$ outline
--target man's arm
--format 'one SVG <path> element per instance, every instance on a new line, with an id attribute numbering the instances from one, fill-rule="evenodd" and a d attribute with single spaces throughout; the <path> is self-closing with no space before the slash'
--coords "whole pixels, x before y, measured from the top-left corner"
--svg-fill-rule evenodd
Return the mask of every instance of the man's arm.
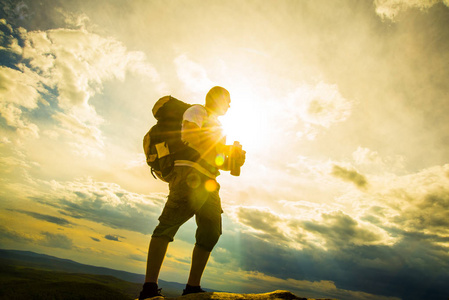
<path id="1" fill-rule="evenodd" d="M 200 128 L 196 123 L 184 120 L 183 123 L 181 135 L 183 141 L 187 142 L 189 146 L 193 148 L 202 154 L 202 141 L 201 143 L 202 138 L 200 137 L 201 133 L 201 129 Z"/>
<path id="2" fill-rule="evenodd" d="M 200 153 L 200 155 L 204 158 L 209 155 L 215 155 L 215 153 L 222 154 L 225 156 L 229 155 L 230 146 L 225 145 L 225 138 L 220 135 L 222 134 L 217 135 L 216 131 L 207 128 L 201 129 L 196 123 L 184 120 L 183 123 L 182 140 L 188 143 L 188 145 Z"/>

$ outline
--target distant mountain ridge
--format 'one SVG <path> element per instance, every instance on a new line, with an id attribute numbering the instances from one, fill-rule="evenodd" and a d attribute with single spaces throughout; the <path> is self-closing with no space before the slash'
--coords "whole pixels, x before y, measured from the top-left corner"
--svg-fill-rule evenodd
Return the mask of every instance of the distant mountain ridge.
<path id="1" fill-rule="evenodd" d="M 96 300 L 100 299 L 117 300 L 133 300 L 140 291 L 141 285 L 122 280 L 112 276 L 62 272 L 50 270 L 45 270 L 25 267 L 17 265 L 5 264 L 5 260 L 0 259 L 0 299 L 5 300 L 31 299 L 36 300 Z"/>
<path id="2" fill-rule="evenodd" d="M 72 260 L 60 258 L 44 254 L 41 254 L 30 251 L 0 249 L 0 265 L 11 265 L 50 271 L 59 272 L 74 273 L 111 276 L 132 283 L 143 284 L 145 276 L 143 274 L 139 274 L 118 270 L 79 263 Z M 174 282 L 159 280 L 159 285 L 163 288 L 165 293 L 168 296 L 173 297 L 180 294 L 185 287 L 185 284 Z M 209 289 L 206 291 L 214 291 Z"/>
<path id="3" fill-rule="evenodd" d="M 0 249 L 0 259 L 8 260 L 15 263 L 26 262 L 30 264 L 26 267 L 35 267 L 37 268 L 62 272 L 77 273 L 82 273 L 100 275 L 109 275 L 126 281 L 143 284 L 144 280 L 144 275 L 102 267 L 95 266 L 79 263 L 72 260 L 59 258 L 52 256 L 29 251 L 13 250 L 8 250 Z"/>

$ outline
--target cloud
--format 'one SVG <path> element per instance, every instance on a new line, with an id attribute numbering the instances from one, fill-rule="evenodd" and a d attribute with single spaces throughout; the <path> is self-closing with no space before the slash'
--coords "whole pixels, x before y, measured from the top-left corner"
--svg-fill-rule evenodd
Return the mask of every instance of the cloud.
<path id="1" fill-rule="evenodd" d="M 133 254 L 129 254 L 131 255 L 126 256 L 130 259 L 141 262 L 146 262 L 147 260 L 148 259 L 144 256 Z"/>
<path id="2" fill-rule="evenodd" d="M 109 235 L 105 235 L 104 238 L 108 240 L 120 242 L 119 238 L 124 238 L 124 237 L 116 235 L 112 235 L 108 234 Z"/>
<path id="3" fill-rule="evenodd" d="M 378 152 L 370 150 L 370 149 L 362 147 L 359 146 L 352 154 L 354 159 L 357 164 L 370 164 L 379 165 L 383 164 L 383 162 Z"/>
<path id="4" fill-rule="evenodd" d="M 146 57 L 142 52 L 130 51 L 120 42 L 110 37 L 103 37 L 82 29 L 70 29 L 61 28 L 44 31 L 30 31 L 24 33 L 25 43 L 23 50 L 23 58 L 29 60 L 29 65 L 40 75 L 39 79 L 54 87 L 58 88 L 58 98 L 61 106 L 69 108 L 78 105 L 86 105 L 90 97 L 97 92 L 101 91 L 103 82 L 112 79 L 124 80 L 127 71 L 147 76 L 154 81 L 158 80 L 158 75 L 155 69 L 146 61 Z"/>
<path id="5" fill-rule="evenodd" d="M 348 215 L 347 215 L 340 211 L 339 211 L 328 214 L 322 214 L 322 220 L 306 221 L 299 223 L 303 228 L 309 232 L 315 233 L 321 236 L 323 241 L 325 241 L 326 245 L 332 247 L 340 247 L 344 245 L 354 244 L 358 245 L 383 244 L 388 238 L 379 229 L 372 226 L 370 228 L 361 224 Z"/>
<path id="6" fill-rule="evenodd" d="M 9 68 L 4 66 L 0 66 L 0 97 L 3 101 L 11 103 L 18 107 L 23 107 L 29 109 L 33 109 L 37 108 L 37 102 L 40 98 L 39 89 L 39 81 L 37 76 L 33 76 L 33 72 L 29 69 L 25 68 L 21 71 Z"/>
<path id="7" fill-rule="evenodd" d="M 102 93 L 104 83 L 113 80 L 124 80 L 128 72 L 147 78 L 153 82 L 159 81 L 158 72 L 148 63 L 144 52 L 130 51 L 119 41 L 111 37 L 105 37 L 88 31 L 81 25 L 76 29 L 57 28 L 44 31 L 39 30 L 29 31 L 22 28 L 14 28 L 3 20 L 0 27 L 5 40 L 0 49 L 10 56 L 5 65 L 0 67 L 0 83 L 1 115 L 7 125 L 21 133 L 28 133 L 38 138 L 41 127 L 45 126 L 46 132 L 53 132 L 53 136 L 66 138 L 72 142 L 71 147 L 76 154 L 83 156 L 91 154 L 99 157 L 103 147 L 103 137 L 99 127 L 104 121 L 102 116 L 98 115 L 95 108 L 89 101 L 95 95 Z M 53 118 L 53 124 L 46 119 L 35 118 L 39 115 Z M 79 22 L 87 22 L 85 15 Z"/>
<path id="8" fill-rule="evenodd" d="M 376 172 L 381 173 L 387 171 L 395 173 L 403 173 L 405 169 L 405 157 L 400 155 L 389 156 L 383 157 L 377 152 L 365 147 L 358 146 L 356 150 L 352 153 L 352 157 L 356 165 L 366 168 L 368 168 L 370 173 Z"/>
<path id="9" fill-rule="evenodd" d="M 130 192 L 123 189 L 118 184 L 100 182 L 96 182 L 91 179 L 85 179 L 72 182 L 63 182 L 65 183 L 51 182 L 52 193 L 32 198 L 37 202 L 57 208 L 61 214 L 78 219 L 84 219 L 96 222 L 115 229 L 124 229 L 147 234 L 151 233 L 157 222 L 157 218 L 165 201 L 165 196 L 160 196 L 156 195 L 148 196 Z"/>
<path id="10" fill-rule="evenodd" d="M 448 266 L 449 257 L 448 252 L 449 245 L 448 230 L 449 180 L 448 176 L 449 164 L 423 170 L 414 174 L 399 176 L 373 177 L 371 193 L 348 193 L 347 197 L 352 209 L 336 210 L 321 214 L 320 218 L 305 217 L 301 210 L 323 210 L 318 204 L 308 206 L 304 200 L 296 205 L 292 202 L 288 202 L 289 214 L 280 214 L 270 210 L 248 207 L 236 208 L 231 216 L 236 224 L 244 226 L 239 239 L 238 249 L 233 243 L 219 244 L 225 249 L 222 253 L 241 253 L 229 256 L 239 262 L 239 266 L 245 271 L 255 271 L 278 278 L 310 281 L 326 278 L 335 284 L 337 288 L 375 295 L 389 295 L 405 299 L 418 299 L 431 289 L 435 298 L 442 297 L 446 289 L 443 283 L 449 278 L 445 270 Z M 339 297 L 346 299 L 361 299 L 354 294 Z M 397 286 L 407 286 L 412 288 L 399 291 Z"/>
<path id="11" fill-rule="evenodd" d="M 69 227 L 73 224 L 71 222 L 66 219 L 53 216 L 45 214 L 42 214 L 34 212 L 22 210 L 14 210 L 17 212 L 25 214 L 39 220 L 41 220 L 56 224 L 62 226 Z"/>
<path id="12" fill-rule="evenodd" d="M 330 248 L 336 248 L 351 244 L 357 245 L 390 244 L 395 240 L 389 236 L 386 231 L 367 222 L 361 222 L 340 211 L 332 211 L 329 213 L 322 213 L 319 219 L 313 219 L 305 220 L 300 217 L 302 208 L 301 206 L 298 207 L 291 207 L 290 215 L 283 215 L 277 214 L 269 209 L 262 209 L 255 207 L 235 207 L 232 216 L 237 223 L 245 226 L 248 230 L 244 231 L 253 236 L 265 241 L 288 245 L 294 249 Z M 295 213 L 297 209 L 298 214 Z"/>
<path id="13" fill-rule="evenodd" d="M 304 85 L 300 87 L 294 92 L 292 96 L 296 101 L 300 108 L 300 115 L 303 121 L 310 124 L 319 125 L 328 128 L 331 124 L 344 121 L 350 115 L 352 104 L 339 93 L 337 85 L 332 85 L 321 82 L 314 86 Z"/>
<path id="14" fill-rule="evenodd" d="M 375 3 L 376 9 L 376 13 L 384 19 L 394 20 L 397 15 L 402 11 L 412 8 L 416 8 L 421 10 L 425 10 L 439 3 L 443 3 L 449 7 L 449 0 L 375 0 L 374 5 Z"/>
<path id="15" fill-rule="evenodd" d="M 27 233 L 23 233 L 10 228 L 5 226 L 0 225 L 0 240 L 13 240 L 11 241 L 27 244 L 35 244 L 53 248 L 70 249 L 74 248 L 73 242 L 70 238 L 63 234 L 53 233 L 44 231 L 37 235 L 32 235 Z"/>
<path id="16" fill-rule="evenodd" d="M 39 137 L 39 128 L 25 117 L 26 110 L 31 110 L 37 108 L 37 103 L 40 98 L 38 82 L 30 73 L 29 69 L 25 69 L 23 72 L 2 66 L 0 66 L 0 115 L 6 122 L 9 127 L 16 129 L 19 134 L 25 136 Z"/>
<path id="17" fill-rule="evenodd" d="M 212 81 L 208 78 L 207 71 L 199 64 L 191 60 L 184 54 L 177 57 L 174 61 L 177 71 L 178 78 L 181 80 L 188 89 L 194 92 L 204 92 L 214 85 Z"/>
<path id="18" fill-rule="evenodd" d="M 354 170 L 349 170 L 345 168 L 341 167 L 337 165 L 333 165 L 332 172 L 331 174 L 336 177 L 351 182 L 357 186 L 359 188 L 363 188 L 367 187 L 368 183 L 365 177 L 361 174 Z"/>
<path id="19" fill-rule="evenodd" d="M 220 264 L 225 264 L 229 265 L 232 261 L 233 256 L 231 252 L 224 248 L 218 247 L 217 246 L 211 254 L 213 258 L 214 262 L 216 262 Z"/>
<path id="20" fill-rule="evenodd" d="M 320 82 L 315 85 L 303 84 L 289 94 L 284 113 L 284 118 L 288 119 L 295 130 L 298 137 L 305 137 L 312 141 L 316 137 L 320 129 L 326 128 L 330 128 L 333 124 L 345 121 L 350 116 L 352 108 L 352 102 L 344 98 L 340 93 L 337 85 L 328 84 Z M 302 126 L 302 130 L 297 130 Z M 298 123 L 300 120 L 303 124 Z"/>
<path id="21" fill-rule="evenodd" d="M 23 170 L 24 169 L 30 169 L 34 166 L 38 166 L 38 164 L 36 163 L 27 161 L 23 156 L 23 154 L 19 153 L 15 153 L 16 156 L 6 156 L 0 157 L 0 164 L 2 165 L 2 169 L 0 173 L 11 173 L 18 170 L 19 169 Z"/>
<path id="22" fill-rule="evenodd" d="M 400 208 L 401 214 L 392 219 L 395 224 L 402 224 L 402 227 L 421 232 L 431 232 L 439 234 L 449 234 L 449 220 L 449 189 L 443 187 L 442 189 L 425 195 L 421 195 L 417 197 L 408 198 L 406 203 L 404 200 L 404 206 Z"/>
<path id="23" fill-rule="evenodd" d="M 359 291 L 353 291 L 337 287 L 333 281 L 325 280 L 310 281 L 308 280 L 298 280 L 290 278 L 284 279 L 277 278 L 257 271 L 247 272 L 240 274 L 251 286 L 264 286 L 266 290 L 275 290 L 277 289 L 293 291 L 297 295 L 304 297 L 321 297 L 342 299 L 373 300 L 397 300 L 400 298 L 394 297 L 383 296 L 373 293 L 366 293 Z"/>
<path id="24" fill-rule="evenodd" d="M 4 12 L 11 18 L 16 18 L 22 20 L 30 16 L 30 10 L 28 6 L 22 1 L 15 3 L 17 1 L 10 1 L 10 3 L 9 4 L 6 0 L 2 4 Z"/>
<path id="25" fill-rule="evenodd" d="M 24 136 L 26 137 L 30 136 L 35 138 L 39 137 L 39 129 L 36 125 L 31 123 L 27 120 L 22 117 L 22 112 L 20 109 L 13 105 L 5 103 L 0 103 L 0 116 L 5 119 L 7 125 L 15 129 L 20 136 Z"/>
<path id="26" fill-rule="evenodd" d="M 100 239 L 94 237 L 90 237 L 93 241 L 100 242 Z"/>
<path id="27" fill-rule="evenodd" d="M 367 216 L 373 217 L 381 222 L 386 226 L 398 228 L 410 233 L 420 233 L 444 237 L 449 234 L 449 197 L 449 179 L 447 176 L 448 165 L 433 167 L 411 175 L 406 175 L 390 179 L 388 183 L 389 189 L 381 191 L 367 200 L 383 208 L 366 212 Z"/>
<path id="28" fill-rule="evenodd" d="M 362 202 L 361 206 L 365 207 L 362 211 L 363 217 L 375 225 L 392 231 L 392 234 L 398 234 L 397 230 L 405 232 L 426 234 L 430 237 L 435 236 L 445 237 L 449 232 L 447 219 L 449 218 L 448 210 L 449 206 L 448 190 L 449 180 L 447 176 L 447 172 L 449 165 L 443 165 L 426 169 L 414 174 L 399 176 L 390 175 L 385 177 L 380 177 L 374 178 L 371 182 L 373 193 L 365 194 L 361 197 Z"/>
<path id="29" fill-rule="evenodd" d="M 253 230 L 256 236 L 260 238 L 267 239 L 285 239 L 284 235 L 281 230 L 280 225 L 282 225 L 282 219 L 278 216 L 268 209 L 265 209 L 257 207 L 239 207 L 237 209 L 236 216 L 239 222 L 244 225 Z"/>
<path id="30" fill-rule="evenodd" d="M 332 239 L 332 235 L 336 234 L 340 240 L 339 245 L 325 249 L 318 247 L 294 249 L 269 241 L 256 238 L 247 233 L 243 233 L 239 240 L 239 253 L 237 257 L 241 271 L 258 272 L 283 280 L 292 281 L 287 289 L 292 290 L 301 289 L 302 285 L 294 284 L 301 280 L 313 281 L 326 279 L 337 288 L 346 290 L 345 294 L 319 294 L 322 297 L 338 297 L 344 299 L 364 299 L 363 294 L 384 295 L 406 299 L 421 299 L 419 295 L 424 294 L 431 288 L 434 292 L 435 298 L 443 296 L 446 289 L 441 276 L 448 280 L 448 274 L 443 270 L 447 267 L 448 255 L 441 247 L 415 237 L 405 237 L 390 245 L 379 245 L 354 242 L 353 235 L 347 235 L 348 229 L 338 228 L 339 224 L 350 223 L 350 228 L 356 225 L 351 220 L 342 215 L 334 214 L 323 222 L 329 231 L 326 237 Z M 314 295 L 325 292 L 317 288 Z M 408 288 L 399 291 L 397 286 L 403 286 Z M 362 235 L 361 240 L 366 241 L 366 236 Z M 333 224 L 337 225 L 337 229 L 332 228 Z M 378 299 L 373 296 L 366 299 Z M 347 291 L 353 291 L 351 296 Z M 335 289 L 332 293 L 338 293 Z"/>
<path id="31" fill-rule="evenodd" d="M 15 241 L 13 242 L 26 243 L 30 243 L 35 242 L 35 239 L 31 235 L 26 233 L 22 233 L 8 227 L 9 226 L 4 226 L 0 224 L 0 240 L 6 240 L 4 239 Z"/>
<path id="32" fill-rule="evenodd" d="M 145 60 L 145 55 L 140 52 L 128 51 L 124 45 L 115 39 L 102 37 L 98 35 L 81 29 L 77 30 L 63 29 L 53 29 L 45 32 L 35 31 L 27 33 L 27 43 L 24 49 L 24 58 L 29 59 L 32 66 L 51 78 L 50 82 L 58 87 L 60 104 L 64 107 L 70 107 L 78 105 L 86 105 L 91 96 L 102 89 L 102 83 L 107 80 L 117 79 L 124 80 L 126 71 L 139 71 L 140 75 L 149 75 L 151 79 L 157 80 L 157 72 Z"/>
<path id="33" fill-rule="evenodd" d="M 73 245 L 73 244 L 72 240 L 65 235 L 63 234 L 56 234 L 49 232 L 42 232 L 41 234 L 43 237 L 43 239 L 39 241 L 39 244 L 48 247 L 57 248 L 68 249 L 72 249 Z"/>
<path id="34" fill-rule="evenodd" d="M 52 132 L 58 136 L 58 137 L 65 140 L 72 150 L 72 151 L 80 156 L 85 157 L 90 155 L 98 157 L 103 157 L 103 152 L 101 151 L 104 147 L 104 143 L 101 130 L 97 127 L 101 122 L 98 116 L 96 124 L 91 124 L 94 122 L 83 122 L 76 116 L 58 112 L 53 115 L 53 119 L 61 125 Z"/>

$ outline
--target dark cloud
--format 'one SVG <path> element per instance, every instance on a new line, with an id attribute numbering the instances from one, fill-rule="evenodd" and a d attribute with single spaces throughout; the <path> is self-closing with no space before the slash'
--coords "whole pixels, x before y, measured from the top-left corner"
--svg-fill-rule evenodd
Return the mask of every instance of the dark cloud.
<path id="1" fill-rule="evenodd" d="M 56 234 L 48 232 L 42 232 L 41 234 L 43 237 L 43 239 L 39 241 L 39 245 L 40 244 L 44 246 L 55 248 L 70 249 L 74 248 L 73 247 L 73 243 L 71 239 L 65 235 L 63 234 Z"/>
<path id="2" fill-rule="evenodd" d="M 213 250 L 212 256 L 214 260 L 216 263 L 229 265 L 235 259 L 233 255 L 230 252 L 223 248 L 218 247 L 218 248 Z"/>
<path id="3" fill-rule="evenodd" d="M 38 203 L 48 206 L 56 208 L 61 208 L 63 207 L 56 202 L 55 202 L 50 199 L 45 199 L 41 197 L 29 197 L 29 199 Z"/>
<path id="4" fill-rule="evenodd" d="M 2 0 L 2 4 L 0 7 L 0 17 L 6 19 L 9 23 L 29 29 L 34 29 L 38 28 L 41 29 L 56 28 L 65 25 L 64 16 L 57 12 L 63 5 L 63 1 L 59 0 L 48 0 L 43 2 L 39 1 L 27 0 L 18 1 L 14 0 Z M 47 9 L 42 9 L 43 6 Z"/>
<path id="5" fill-rule="evenodd" d="M 364 188 L 366 187 L 368 183 L 365 177 L 361 174 L 354 170 L 349 170 L 344 168 L 337 165 L 334 165 L 332 171 L 332 175 L 338 178 L 340 178 L 346 181 L 352 182 L 354 184 L 359 188 Z"/>
<path id="6" fill-rule="evenodd" d="M 125 205 L 121 205 L 115 206 L 111 205 L 106 201 L 103 202 L 98 196 L 94 195 L 91 199 L 74 202 L 68 200 L 62 199 L 60 201 L 62 208 L 60 212 L 65 215 L 79 219 L 85 219 L 100 223 L 115 229 L 125 229 L 138 232 L 145 234 L 151 233 L 157 221 L 156 213 L 152 213 L 151 211 L 140 211 L 136 208 Z"/>
<path id="7" fill-rule="evenodd" d="M 167 258 L 170 258 L 172 260 L 185 265 L 189 265 L 191 263 L 191 259 L 188 257 L 181 257 L 174 255 L 167 254 Z"/>
<path id="8" fill-rule="evenodd" d="M 328 280 L 334 282 L 339 290 L 359 291 L 375 295 L 382 295 L 407 299 L 442 299 L 447 297 L 446 282 L 449 282 L 449 254 L 447 246 L 449 240 L 448 233 L 449 192 L 434 181 L 431 188 L 422 195 L 416 194 L 413 184 L 408 190 L 394 190 L 391 195 L 376 195 L 388 204 L 384 206 L 377 201 L 367 208 L 362 222 L 341 211 L 323 214 L 321 220 L 309 220 L 305 221 L 296 219 L 284 220 L 267 210 L 260 210 L 253 208 L 240 208 L 238 212 L 239 222 L 257 230 L 243 233 L 238 237 L 223 237 L 224 243 L 219 244 L 228 253 L 232 253 L 242 270 L 258 272 L 283 279 L 291 278 L 310 281 Z M 300 231 L 309 238 L 299 241 L 292 241 L 302 245 L 301 250 L 289 248 L 274 241 L 287 238 L 277 227 L 289 226 L 290 232 Z M 340 295 L 334 294 L 314 294 L 321 297 L 349 299 L 361 299 L 356 296 Z M 315 243 L 316 239 L 310 237 L 309 233 L 324 242 L 325 249 Z M 424 176 L 417 179 L 427 181 L 430 177 Z M 420 194 L 427 189 L 421 185 Z"/>
<path id="9" fill-rule="evenodd" d="M 82 199 L 88 198 L 87 197 L 87 195 L 81 192 L 75 191 L 74 194 L 78 197 Z"/>
<path id="10" fill-rule="evenodd" d="M 147 260 L 145 256 L 138 255 L 134 254 L 132 254 L 128 256 L 128 258 L 136 261 L 142 262 L 146 262 L 146 260 Z"/>
<path id="11" fill-rule="evenodd" d="M 422 196 L 415 196 L 413 197 L 409 196 L 406 204 L 399 208 L 401 213 L 394 217 L 393 220 L 396 224 L 401 224 L 401 226 L 407 228 L 412 231 L 428 231 L 430 230 L 435 233 L 445 234 L 449 234 L 449 189 L 441 189 Z"/>
<path id="12" fill-rule="evenodd" d="M 30 16 L 30 10 L 27 4 L 23 1 L 19 1 L 3 0 L 2 3 L 1 13 L 2 17 L 6 17 L 10 20 L 15 20 L 22 21 L 29 18 Z"/>
<path id="13" fill-rule="evenodd" d="M 260 231 L 266 234 L 267 237 L 272 236 L 279 237 L 283 236 L 277 224 L 281 221 L 281 219 L 268 210 L 264 210 L 253 208 L 240 207 L 238 210 L 237 215 L 241 223 L 256 230 Z"/>
<path id="14" fill-rule="evenodd" d="M 313 221 L 306 221 L 302 222 L 303 228 L 310 232 L 316 233 L 322 236 L 328 246 L 339 247 L 342 245 L 357 244 L 367 244 L 382 240 L 381 237 L 359 225 L 357 221 L 340 211 L 322 215 L 323 222 Z"/>
<path id="15" fill-rule="evenodd" d="M 14 230 L 0 225 L 0 240 L 6 239 L 27 244 L 38 244 L 44 246 L 53 248 L 72 249 L 74 244 L 70 238 L 63 234 L 58 234 L 47 232 L 41 232 L 40 235 L 36 236 L 31 235 Z"/>
<path id="16" fill-rule="evenodd" d="M 122 190 L 118 186 L 113 184 L 91 183 L 83 183 L 77 182 L 75 187 L 67 188 L 67 190 L 60 191 L 61 195 L 56 194 L 52 197 L 48 199 L 34 198 L 34 200 L 42 204 L 51 206 L 59 209 L 60 214 L 78 219 L 84 219 L 96 222 L 115 229 L 124 229 L 139 232 L 145 234 L 150 234 L 158 222 L 157 218 L 165 201 L 163 197 L 152 197 L 135 194 Z"/>
<path id="17" fill-rule="evenodd" d="M 41 220 L 56 224 L 62 226 L 69 227 L 73 224 L 71 222 L 63 218 L 61 218 L 49 215 L 43 214 L 38 213 L 29 211 L 21 210 L 12 210 L 14 211 L 25 214 L 39 220 Z"/>
<path id="18" fill-rule="evenodd" d="M 4 24 L 0 21 L 0 37 L 1 35 L 0 44 L 1 48 L 0 49 L 0 66 L 6 66 L 14 69 L 18 69 L 15 63 L 21 60 L 21 55 L 9 50 L 14 43 L 23 44 L 23 40 L 20 34 L 8 24 Z"/>
<path id="19" fill-rule="evenodd" d="M 260 272 L 272 276 L 285 279 L 292 278 L 311 281 L 328 280 L 333 281 L 339 289 L 364 292 L 379 295 L 395 296 L 404 299 L 444 299 L 447 295 L 446 283 L 449 282 L 449 274 L 445 271 L 448 267 L 449 255 L 445 249 L 422 240 L 405 237 L 401 238 L 399 242 L 391 246 L 385 245 L 356 245 L 349 243 L 345 245 L 341 242 L 341 247 L 327 250 L 315 247 L 306 248 L 302 250 L 291 249 L 255 238 L 248 234 L 243 234 L 240 238 L 240 265 L 243 270 Z M 315 294 L 316 297 L 322 297 L 335 298 L 337 295 Z M 432 295 L 432 297 L 424 297 L 424 295 Z M 429 258 L 423 263 L 424 257 Z M 339 298 L 349 299 L 347 296 Z M 360 298 L 350 298 L 355 300 Z"/>
<path id="20" fill-rule="evenodd" d="M 34 239 L 30 236 L 16 231 L 10 228 L 0 225 L 0 240 L 6 239 L 11 240 L 17 242 L 27 243 L 34 242 Z"/>
<path id="21" fill-rule="evenodd" d="M 124 238 L 124 237 L 116 235 L 112 235 L 108 234 L 109 235 L 105 235 L 104 238 L 108 240 L 120 242 L 119 238 Z"/>

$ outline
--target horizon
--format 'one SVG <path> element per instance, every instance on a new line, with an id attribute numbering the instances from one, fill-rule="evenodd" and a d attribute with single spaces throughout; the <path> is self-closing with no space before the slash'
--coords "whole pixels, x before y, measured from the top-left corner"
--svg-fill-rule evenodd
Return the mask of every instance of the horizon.
<path id="1" fill-rule="evenodd" d="M 446 116 L 449 109 L 449 2 L 445 0 L 299 1 L 209 0 L 148 1 L 26 0 L 0 0 L 0 248 L 30 251 L 98 266 L 144 275 L 149 240 L 168 193 L 167 184 L 151 176 L 142 147 L 143 136 L 156 122 L 151 113 L 154 103 L 166 94 L 191 104 L 203 104 L 208 90 L 218 84 L 231 92 L 231 108 L 221 119 L 228 144 L 238 140 L 248 153 L 239 178 L 222 171 L 218 178 L 223 209 L 223 233 L 212 254 L 202 280 L 203 288 L 241 293 L 284 289 L 303 297 L 375 300 L 419 299 L 448 297 L 444 282 L 449 282 L 449 123 Z M 169 249 L 159 277 L 165 281 L 186 283 L 196 227 L 193 219 L 181 227 Z"/>

